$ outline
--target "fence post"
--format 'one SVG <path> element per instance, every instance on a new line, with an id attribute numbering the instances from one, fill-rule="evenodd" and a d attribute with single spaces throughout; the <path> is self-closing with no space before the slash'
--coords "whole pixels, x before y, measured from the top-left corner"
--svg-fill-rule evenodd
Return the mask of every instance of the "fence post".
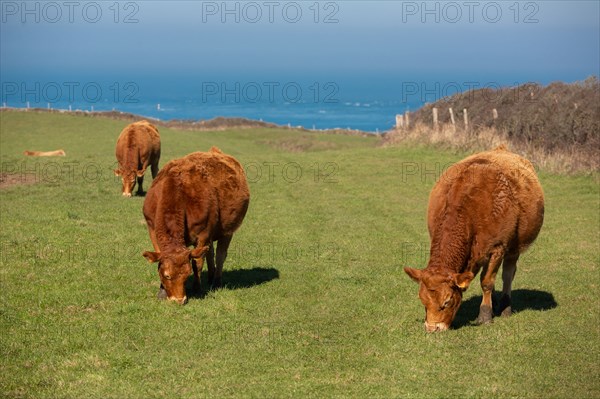
<path id="1" fill-rule="evenodd" d="M 494 108 L 492 111 L 493 117 L 494 120 L 498 119 L 498 114 L 497 109 Z"/>
<path id="2" fill-rule="evenodd" d="M 464 125 L 465 131 L 468 131 L 469 129 L 468 116 L 467 109 L 465 108 L 463 109 L 463 113 Z"/>
<path id="3" fill-rule="evenodd" d="M 434 130 L 438 131 L 438 110 L 435 106 L 432 110 L 433 116 L 433 126 Z"/>
<path id="4" fill-rule="evenodd" d="M 405 126 L 407 130 L 409 127 L 409 112 L 407 111 L 405 111 L 404 119 L 405 121 Z"/>
<path id="5" fill-rule="evenodd" d="M 404 124 L 403 115 L 399 114 L 397 115 L 396 116 L 396 129 L 398 130 L 403 128 L 404 126 Z"/>
<path id="6" fill-rule="evenodd" d="M 454 113 L 452 108 L 449 108 L 450 119 L 451 119 L 452 128 L 454 132 L 456 131 L 455 120 Z"/>

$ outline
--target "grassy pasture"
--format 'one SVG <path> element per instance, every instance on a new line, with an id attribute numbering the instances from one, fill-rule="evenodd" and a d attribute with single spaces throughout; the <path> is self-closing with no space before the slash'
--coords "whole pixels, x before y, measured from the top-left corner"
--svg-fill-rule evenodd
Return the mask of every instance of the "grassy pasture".
<path id="1" fill-rule="evenodd" d="M 23 177 L 26 183 L 0 188 L 0 396 L 9 398 L 322 397 L 600 398 L 600 305 L 598 300 L 600 239 L 600 189 L 594 177 L 568 177 L 539 172 L 546 196 L 546 220 L 536 244 L 521 259 L 513 286 L 515 315 L 484 326 L 474 326 L 482 291 L 475 282 L 467 292 L 452 331 L 426 335 L 423 325 L 424 310 L 417 296 L 417 286 L 401 270 L 405 265 L 424 267 L 429 253 L 425 214 L 429 191 L 444 167 L 466 156 L 427 147 L 379 147 L 375 138 L 300 133 L 283 130 L 237 130 L 218 132 L 196 132 L 161 129 L 163 166 L 168 160 L 215 145 L 238 158 L 246 167 L 251 189 L 251 204 L 246 220 L 233 240 L 224 274 L 224 290 L 198 293 L 183 307 L 155 299 L 159 283 L 155 265 L 148 265 L 140 254 L 151 247 L 141 211 L 143 197 L 121 198 L 119 181 L 113 176 L 115 141 L 126 122 L 69 115 L 4 112 L 0 114 L 0 160 L 3 172 Z M 25 158 L 23 150 L 51 150 L 64 148 L 67 158 Z M 148 172 L 145 188 L 152 180 Z"/>

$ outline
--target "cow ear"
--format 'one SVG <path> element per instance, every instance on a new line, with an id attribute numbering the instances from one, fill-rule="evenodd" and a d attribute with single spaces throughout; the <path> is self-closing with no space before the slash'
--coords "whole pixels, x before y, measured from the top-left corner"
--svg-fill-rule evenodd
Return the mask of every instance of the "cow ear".
<path id="1" fill-rule="evenodd" d="M 115 176 L 121 176 L 122 173 L 120 169 L 114 169 L 114 172 Z"/>
<path id="2" fill-rule="evenodd" d="M 148 261 L 150 263 L 154 263 L 160 260 L 160 253 L 147 251 L 142 254 L 143 258 L 144 256 Z"/>
<path id="3" fill-rule="evenodd" d="M 138 177 L 142 177 L 144 175 L 145 171 L 145 169 L 141 169 L 143 170 L 138 170 L 136 173 Z"/>
<path id="4" fill-rule="evenodd" d="M 408 267 L 405 267 L 404 270 L 409 277 L 416 282 L 420 283 L 422 276 L 422 271 L 420 270 Z"/>
<path id="5" fill-rule="evenodd" d="M 209 250 L 209 246 L 205 246 L 203 247 L 197 247 L 190 251 L 190 258 L 196 260 L 198 260 L 204 257 Z"/>
<path id="6" fill-rule="evenodd" d="M 462 273 L 453 275 L 453 279 L 456 286 L 463 291 L 465 291 L 469 286 L 471 282 L 474 278 L 475 277 L 473 273 L 469 271 Z"/>

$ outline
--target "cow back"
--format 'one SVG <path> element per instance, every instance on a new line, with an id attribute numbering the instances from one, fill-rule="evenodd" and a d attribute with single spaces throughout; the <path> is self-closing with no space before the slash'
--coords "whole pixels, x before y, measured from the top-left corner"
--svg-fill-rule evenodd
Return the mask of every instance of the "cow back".
<path id="1" fill-rule="evenodd" d="M 168 236 L 185 236 L 186 245 L 194 245 L 196 235 L 208 229 L 211 239 L 216 240 L 225 235 L 232 235 L 242 222 L 249 204 L 249 191 L 244 170 L 238 161 L 214 148 L 207 152 L 197 152 L 169 162 L 161 170 L 149 189 L 144 206 L 144 213 L 147 219 L 154 219 L 157 226 L 157 234 Z"/>
<path id="2" fill-rule="evenodd" d="M 120 167 L 125 170 L 136 171 L 145 163 L 150 164 L 159 158 L 161 149 L 160 136 L 156 127 L 148 121 L 144 120 L 130 124 L 123 129 L 118 138 L 116 146 L 116 157 Z"/>
<path id="3" fill-rule="evenodd" d="M 508 246 L 517 246 L 520 252 L 536 239 L 543 221 L 544 205 L 543 192 L 532 164 L 518 155 L 507 151 L 505 147 L 500 147 L 495 150 L 479 153 L 469 157 L 450 167 L 443 173 L 431 192 L 429 200 L 428 217 L 428 229 L 432 238 L 450 234 L 463 234 L 462 241 L 467 246 L 476 236 L 478 241 L 473 244 L 482 246 L 481 252 L 485 252 L 488 246 L 498 242 Z"/>

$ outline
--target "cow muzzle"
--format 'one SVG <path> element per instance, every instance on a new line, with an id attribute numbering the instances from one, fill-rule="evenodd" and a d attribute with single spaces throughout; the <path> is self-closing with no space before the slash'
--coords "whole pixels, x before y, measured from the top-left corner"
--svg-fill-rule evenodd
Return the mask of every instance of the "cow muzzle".
<path id="1" fill-rule="evenodd" d="M 435 332 L 444 331 L 449 329 L 449 326 L 445 323 L 441 322 L 437 323 L 431 323 L 425 322 L 425 328 L 428 333 Z"/>
<path id="2" fill-rule="evenodd" d="M 172 301 L 174 301 L 181 305 L 185 305 L 188 301 L 187 295 L 182 298 L 171 297 L 167 298 Z"/>
<path id="3" fill-rule="evenodd" d="M 132 195 L 129 191 L 129 193 L 123 192 L 122 195 L 128 198 L 132 197 Z"/>

